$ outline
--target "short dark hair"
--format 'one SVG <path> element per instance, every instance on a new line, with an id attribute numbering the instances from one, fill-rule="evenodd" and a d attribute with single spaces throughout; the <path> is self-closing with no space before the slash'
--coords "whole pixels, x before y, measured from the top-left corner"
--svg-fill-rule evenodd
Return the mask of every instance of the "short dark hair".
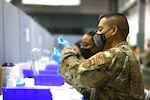
<path id="1" fill-rule="evenodd" d="M 126 38 L 129 33 L 129 25 L 126 17 L 124 17 L 126 16 L 120 13 L 108 13 L 106 14 L 100 15 L 99 17 L 99 21 L 103 18 L 107 18 L 108 20 L 106 24 L 108 24 L 108 26 L 112 27 L 113 26 L 117 26 L 118 27 L 121 34 L 123 38 Z"/>
<path id="2" fill-rule="evenodd" d="M 96 33 L 96 31 L 94 30 L 90 31 L 89 31 L 84 34 L 85 36 L 85 34 L 90 36 L 93 37 Z"/>
<path id="3" fill-rule="evenodd" d="M 82 39 L 81 39 L 75 42 L 75 44 L 76 46 L 80 48 L 80 44 L 82 43 Z"/>
<path id="4" fill-rule="evenodd" d="M 92 37 L 93 42 L 94 42 L 93 38 L 96 33 L 96 31 L 94 30 L 92 30 L 88 32 L 83 35 L 88 35 Z"/>

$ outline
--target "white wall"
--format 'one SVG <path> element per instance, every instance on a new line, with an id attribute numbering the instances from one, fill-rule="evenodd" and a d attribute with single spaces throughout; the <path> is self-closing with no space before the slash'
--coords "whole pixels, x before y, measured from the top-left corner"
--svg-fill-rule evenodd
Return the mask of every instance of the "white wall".
<path id="1" fill-rule="evenodd" d="M 129 13 L 128 11 L 129 15 L 127 17 L 129 24 L 130 31 L 129 32 L 129 38 L 128 36 L 129 39 L 128 40 L 131 45 L 136 45 L 137 43 L 137 39 L 136 41 L 137 37 L 136 39 L 138 31 L 138 21 L 139 17 L 138 19 L 138 13 L 137 6 L 136 6 L 130 10 L 129 9 Z"/>
<path id="2" fill-rule="evenodd" d="M 145 11 L 146 9 L 145 16 L 145 40 L 150 39 L 150 0 L 147 0 L 146 4 L 146 8 Z M 147 45 L 145 43 L 145 49 L 147 49 Z"/>
<path id="3" fill-rule="evenodd" d="M 137 7 L 138 9 L 137 4 L 136 6 L 129 10 L 128 13 L 127 18 L 129 22 L 130 31 L 129 36 L 129 43 L 132 45 L 136 45 L 137 43 L 137 34 L 139 31 L 138 24 L 139 26 L 139 18 L 138 11 Z M 145 16 L 145 35 L 144 40 L 150 39 L 150 1 L 148 0 L 146 1 Z M 145 43 L 145 50 L 147 48 Z"/>

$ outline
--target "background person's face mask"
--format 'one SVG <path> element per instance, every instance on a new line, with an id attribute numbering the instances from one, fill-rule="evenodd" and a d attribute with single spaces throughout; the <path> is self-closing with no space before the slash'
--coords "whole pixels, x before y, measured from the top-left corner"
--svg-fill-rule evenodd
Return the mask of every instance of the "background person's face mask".
<path id="1" fill-rule="evenodd" d="M 91 57 L 92 56 L 91 49 L 80 48 L 81 54 L 85 59 L 87 59 Z"/>

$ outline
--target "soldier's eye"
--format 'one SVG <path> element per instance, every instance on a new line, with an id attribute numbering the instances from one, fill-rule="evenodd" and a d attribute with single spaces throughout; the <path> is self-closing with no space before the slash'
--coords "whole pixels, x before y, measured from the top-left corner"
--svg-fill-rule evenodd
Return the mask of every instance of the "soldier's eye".
<path id="1" fill-rule="evenodd" d="M 90 44 L 86 43 L 81 43 L 80 46 L 82 47 L 86 47 Z"/>
<path id="2" fill-rule="evenodd" d="M 101 32 L 102 30 L 102 28 L 98 28 L 97 32 Z"/>

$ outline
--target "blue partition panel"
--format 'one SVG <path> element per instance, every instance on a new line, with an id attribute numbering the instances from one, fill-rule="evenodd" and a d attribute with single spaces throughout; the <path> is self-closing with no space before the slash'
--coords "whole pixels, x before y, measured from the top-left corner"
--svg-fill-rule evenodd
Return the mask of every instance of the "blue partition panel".
<path id="1" fill-rule="evenodd" d="M 2 4 L 2 0 L 0 0 L 0 49 L 1 47 L 0 52 L 0 64 L 1 66 L 4 62 L 4 52 L 3 39 L 3 17 L 2 13 L 3 9 Z"/>
<path id="2" fill-rule="evenodd" d="M 5 58 L 5 62 L 11 62 L 16 63 L 20 62 L 20 47 L 19 32 L 19 12 L 18 14 L 19 10 L 16 7 L 11 4 L 4 1 L 4 11 L 3 15 L 4 14 L 3 18 L 4 20 L 3 19 L 4 23 L 4 48 L 5 54 L 4 52 L 5 56 L 4 54 Z"/>
<path id="3" fill-rule="evenodd" d="M 37 28 L 39 29 L 36 30 L 37 34 L 36 33 L 37 37 L 38 40 L 35 40 L 36 44 L 37 42 L 37 47 L 41 49 L 42 49 L 43 39 L 42 33 L 43 34 L 42 28 L 37 22 Z"/>
<path id="4" fill-rule="evenodd" d="M 35 34 L 33 33 L 31 33 L 31 27 L 30 23 L 31 17 L 29 16 L 21 10 L 19 10 L 19 16 L 20 22 L 19 20 L 20 24 L 20 47 L 21 51 L 20 49 L 21 55 L 20 53 L 21 57 L 21 62 L 25 62 L 30 60 L 31 58 L 31 47 L 30 49 L 31 43 L 31 34 Z"/>
<path id="5" fill-rule="evenodd" d="M 34 20 L 30 20 L 31 28 L 31 34 L 32 32 L 31 37 L 31 49 L 39 47 L 38 46 L 38 44 L 37 46 L 38 42 L 38 32 L 37 34 L 38 30 L 38 25 L 37 24 Z"/>

